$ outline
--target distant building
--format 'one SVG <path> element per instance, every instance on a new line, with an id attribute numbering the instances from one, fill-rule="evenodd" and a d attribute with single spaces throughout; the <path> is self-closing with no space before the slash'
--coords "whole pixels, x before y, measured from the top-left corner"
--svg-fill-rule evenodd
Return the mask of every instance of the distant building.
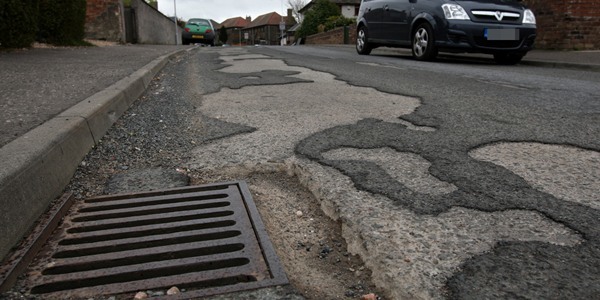
<path id="1" fill-rule="evenodd" d="M 291 15 L 291 10 L 288 10 L 288 16 L 284 17 L 275 12 L 265 14 L 258 17 L 245 27 L 242 30 L 242 34 L 248 34 L 247 44 L 279 45 L 282 38 L 284 38 L 288 29 L 295 25 L 295 20 Z"/>
<path id="2" fill-rule="evenodd" d="M 236 18 L 231 18 L 224 21 L 219 25 L 218 31 L 220 32 L 221 27 L 225 27 L 227 32 L 228 39 L 226 43 L 231 45 L 242 44 L 245 42 L 242 33 L 242 29 L 249 25 L 251 22 L 251 17 L 241 18 L 243 17 L 234 17 Z"/>

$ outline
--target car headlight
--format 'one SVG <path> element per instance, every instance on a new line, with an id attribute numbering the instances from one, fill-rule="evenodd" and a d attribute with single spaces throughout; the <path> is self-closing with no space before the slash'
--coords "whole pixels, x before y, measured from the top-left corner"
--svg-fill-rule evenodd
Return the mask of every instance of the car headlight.
<path id="1" fill-rule="evenodd" d="M 443 4 L 442 7 L 446 19 L 451 20 L 470 20 L 470 18 L 466 12 L 462 7 L 462 6 L 455 4 Z"/>
<path id="2" fill-rule="evenodd" d="M 530 9 L 526 9 L 524 12 L 523 24 L 536 24 L 536 19 L 533 13 Z"/>

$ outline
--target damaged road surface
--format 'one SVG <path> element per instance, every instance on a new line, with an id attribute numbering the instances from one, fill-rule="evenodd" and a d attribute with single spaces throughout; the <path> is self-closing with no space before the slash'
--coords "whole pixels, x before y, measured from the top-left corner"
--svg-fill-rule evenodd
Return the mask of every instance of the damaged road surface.
<path id="1" fill-rule="evenodd" d="M 553 78 L 548 70 L 519 67 L 507 68 L 481 63 L 460 68 L 442 63 L 424 64 L 397 58 L 375 57 L 368 62 L 355 62 L 357 56 L 329 49 L 319 49 L 313 56 L 305 47 L 258 49 L 230 49 L 218 51 L 223 67 L 217 72 L 257 80 L 255 85 L 241 87 L 225 86 L 218 92 L 204 95 L 199 103 L 199 112 L 206 116 L 250 127 L 253 131 L 210 142 L 196 148 L 188 166 L 194 170 L 250 169 L 256 171 L 281 170 L 294 175 L 318 200 L 328 217 L 341 222 L 349 253 L 358 254 L 373 273 L 372 280 L 390 299 L 497 298 L 585 298 L 599 291 L 599 235 L 600 155 L 598 111 L 598 73 L 581 80 L 581 74 L 563 74 L 566 78 Z M 284 77 L 305 81 L 276 85 L 261 84 L 262 74 L 275 71 L 296 73 Z"/>
<path id="2" fill-rule="evenodd" d="M 263 299 L 349 299 L 373 293 L 382 299 L 544 299 L 553 298 L 576 299 L 596 298 L 600 291 L 600 130 L 599 113 L 600 73 L 519 66 L 497 66 L 493 62 L 443 60 L 433 63 L 417 62 L 397 54 L 358 56 L 348 47 L 279 47 L 198 48 L 171 61 L 148 90 L 116 124 L 83 162 L 68 189 L 80 199 L 118 192 L 127 193 L 186 185 L 187 179 L 171 185 L 171 176 L 138 175 L 165 172 L 186 175 L 191 185 L 246 180 L 275 251 L 290 282 L 290 287 L 271 288 L 262 294 Z M 235 299 L 241 295 L 220 295 L 214 299 Z M 251 297 L 260 298 L 258 290 Z"/>

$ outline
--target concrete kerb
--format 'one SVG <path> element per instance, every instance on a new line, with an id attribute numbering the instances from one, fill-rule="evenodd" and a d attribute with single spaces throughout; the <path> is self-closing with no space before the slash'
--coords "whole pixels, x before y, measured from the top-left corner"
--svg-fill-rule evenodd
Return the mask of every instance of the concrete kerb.
<path id="1" fill-rule="evenodd" d="M 540 67 L 564 69 L 573 69 L 587 71 L 600 72 L 600 65 L 598 64 L 579 62 L 569 62 L 557 60 L 549 60 L 525 56 L 519 64 Z M 474 54 L 464 53 L 460 54 L 446 53 L 440 53 L 438 57 L 442 57 L 454 59 L 462 59 L 466 58 L 475 59 L 480 59 L 488 61 L 492 61 L 493 59 L 491 55 L 483 54 Z M 383 47 L 372 50 L 381 53 L 408 55 L 406 56 L 412 55 L 412 54 L 410 49 L 400 48 L 392 48 Z M 320 46 L 337 47 L 354 47 L 354 45 L 322 45 Z"/>
<path id="2" fill-rule="evenodd" d="M 541 61 L 533 60 L 529 60 L 526 58 L 519 63 L 525 65 L 544 67 L 556 68 L 565 69 L 575 69 L 579 70 L 586 71 L 600 72 L 600 65 L 590 65 L 574 63 L 561 62 Z"/>
<path id="3" fill-rule="evenodd" d="M 39 217 L 53 200 L 59 197 L 72 177 L 82 159 L 94 146 L 113 124 L 147 88 L 156 74 L 167 64 L 168 59 L 186 50 L 182 49 L 157 58 L 136 72 L 112 85 L 106 89 L 95 94 L 8 144 L 0 149 L 0 242 L 0 257 L 3 261 L 11 250 L 29 231 Z"/>

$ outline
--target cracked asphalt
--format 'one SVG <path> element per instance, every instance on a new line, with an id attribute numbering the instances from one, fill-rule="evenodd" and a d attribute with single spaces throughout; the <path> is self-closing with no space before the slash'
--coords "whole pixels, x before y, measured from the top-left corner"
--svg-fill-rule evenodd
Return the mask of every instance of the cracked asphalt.
<path id="1" fill-rule="evenodd" d="M 599 203 L 600 199 L 599 74 L 591 72 L 559 70 L 520 66 L 498 66 L 486 61 L 455 61 L 449 59 L 433 63 L 416 62 L 399 55 L 384 54 L 361 57 L 340 49 L 294 47 L 274 48 L 247 48 L 200 49 L 197 55 L 203 58 L 190 61 L 192 89 L 190 96 L 203 116 L 222 123 L 225 134 L 197 146 L 188 165 L 189 169 L 214 170 L 243 166 L 255 170 L 279 169 L 295 175 L 319 199 L 326 214 L 343 224 L 345 237 L 352 253 L 358 254 L 373 272 L 373 281 L 395 299 L 469 299 L 498 298 L 555 299 L 594 298 L 600 292 Z"/>

